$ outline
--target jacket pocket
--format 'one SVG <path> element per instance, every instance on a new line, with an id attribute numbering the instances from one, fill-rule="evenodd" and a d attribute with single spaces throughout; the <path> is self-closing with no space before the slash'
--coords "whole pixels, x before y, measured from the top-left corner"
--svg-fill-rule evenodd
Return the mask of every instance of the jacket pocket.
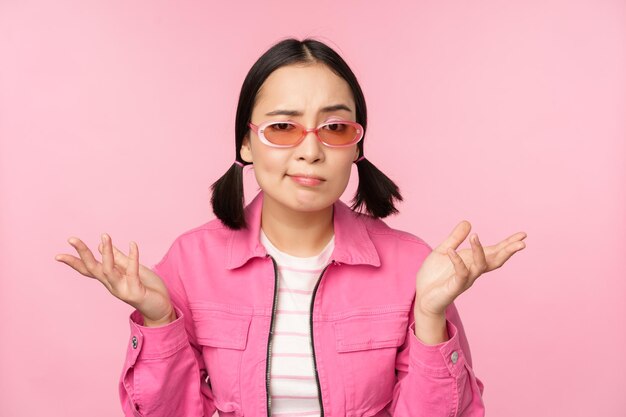
<path id="1" fill-rule="evenodd" d="M 338 353 L 345 384 L 347 417 L 373 416 L 388 404 L 392 400 L 394 387 L 396 379 L 395 366 L 397 350 L 404 342 L 406 337 L 408 324 L 408 311 L 378 312 L 373 312 L 346 318 L 334 322 L 335 334 L 335 346 Z"/>
<path id="2" fill-rule="evenodd" d="M 242 376 L 240 371 L 242 358 L 247 345 L 249 329 L 252 317 L 252 310 L 247 312 L 239 307 L 218 306 L 190 305 L 198 343 L 202 346 L 202 353 L 207 368 L 209 383 L 213 393 L 216 407 L 225 415 L 242 416 L 240 379 Z"/>

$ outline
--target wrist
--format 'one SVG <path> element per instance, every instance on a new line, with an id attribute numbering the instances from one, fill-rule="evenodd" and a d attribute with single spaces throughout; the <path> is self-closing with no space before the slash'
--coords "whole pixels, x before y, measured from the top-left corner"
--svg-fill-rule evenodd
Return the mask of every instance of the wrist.
<path id="1" fill-rule="evenodd" d="M 435 314 L 425 313 L 418 309 L 414 309 L 415 327 L 415 333 L 416 337 L 426 344 L 431 345 L 442 343 L 450 339 L 447 330 L 445 312 L 440 314 Z"/>
<path id="2" fill-rule="evenodd" d="M 148 319 L 144 316 L 143 318 L 145 327 L 157 327 L 164 326 L 171 323 L 177 319 L 176 313 L 174 309 L 172 308 L 169 314 L 164 317 L 164 318 L 157 320 L 152 320 Z"/>

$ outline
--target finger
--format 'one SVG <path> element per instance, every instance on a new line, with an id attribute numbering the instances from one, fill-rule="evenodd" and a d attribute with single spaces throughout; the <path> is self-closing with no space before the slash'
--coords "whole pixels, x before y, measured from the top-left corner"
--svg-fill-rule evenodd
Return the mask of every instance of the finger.
<path id="1" fill-rule="evenodd" d="M 88 270 L 85 265 L 81 259 L 71 255 L 67 254 L 59 254 L 55 256 L 55 260 L 62 262 L 71 267 L 77 271 L 81 274 L 87 276 L 91 278 L 95 278 Z"/>
<path id="2" fill-rule="evenodd" d="M 126 270 L 126 274 L 129 280 L 129 286 L 134 288 L 138 288 L 140 282 L 138 274 L 139 266 L 139 257 L 138 248 L 135 242 L 131 241 L 129 244 L 129 249 L 128 264 Z"/>
<path id="3" fill-rule="evenodd" d="M 457 254 L 455 250 L 451 248 L 448 248 L 447 253 L 449 257 L 453 264 L 455 270 L 455 274 L 453 278 L 449 283 L 451 291 L 457 296 L 464 291 L 467 287 L 468 280 L 469 276 L 469 271 L 466 266 L 461 257 Z"/>
<path id="4" fill-rule="evenodd" d="M 497 253 L 512 243 L 521 241 L 527 237 L 527 234 L 524 232 L 518 232 L 496 244 L 486 248 L 488 255 L 492 253 Z"/>
<path id="5" fill-rule="evenodd" d="M 87 276 L 94 277 L 100 274 L 101 270 L 100 264 L 94 257 L 92 253 L 84 243 L 80 239 L 73 237 L 69 237 L 68 241 L 77 251 L 88 273 Z"/>
<path id="6" fill-rule="evenodd" d="M 451 233 L 436 249 L 441 252 L 446 253 L 448 248 L 452 248 L 455 249 L 465 240 L 471 229 L 471 225 L 467 220 L 463 220 L 457 224 Z"/>
<path id="7" fill-rule="evenodd" d="M 470 284 L 484 272 L 487 270 L 488 266 L 485 253 L 481 244 L 478 238 L 477 234 L 473 234 L 470 239 L 470 243 L 472 247 L 473 262 L 470 268 Z"/>
<path id="8" fill-rule="evenodd" d="M 119 282 L 119 278 L 117 272 L 114 267 L 114 262 L 112 250 L 112 244 L 110 236 L 105 233 L 101 235 L 103 245 L 102 258 L 102 266 L 103 272 L 106 278 L 111 286 L 115 286 Z"/>
<path id="9" fill-rule="evenodd" d="M 126 254 L 113 245 L 112 244 L 112 248 L 114 257 L 114 261 L 115 265 L 119 267 L 120 269 L 125 270 L 129 267 L 129 263 L 130 259 Z M 138 271 L 140 274 L 147 268 L 143 265 L 139 264 Z M 99 250 L 101 254 L 103 246 L 101 242 L 98 247 L 98 251 Z M 136 247 L 138 252 L 138 246 L 136 242 L 133 242 Z"/>
<path id="10" fill-rule="evenodd" d="M 495 255 L 495 256 L 489 267 L 490 270 L 498 268 L 504 264 L 512 255 L 525 248 L 526 246 L 525 242 L 517 241 L 519 242 L 514 242 L 505 247 Z"/>

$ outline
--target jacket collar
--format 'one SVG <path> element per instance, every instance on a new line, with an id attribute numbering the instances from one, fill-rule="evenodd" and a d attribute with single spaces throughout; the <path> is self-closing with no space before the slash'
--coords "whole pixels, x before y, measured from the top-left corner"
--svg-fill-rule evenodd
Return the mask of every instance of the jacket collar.
<path id="1" fill-rule="evenodd" d="M 356 213 L 339 199 L 333 205 L 333 222 L 335 238 L 335 246 L 330 259 L 340 263 L 351 264 L 364 264 L 379 267 L 380 263 L 379 256 L 366 228 L 365 220 L 366 214 Z M 267 256 L 267 251 L 260 242 L 261 215 L 263 198 L 263 191 L 260 191 L 243 211 L 249 228 L 237 230 L 228 229 L 230 232 L 226 264 L 226 269 L 234 269 L 244 265 L 250 258 Z"/>

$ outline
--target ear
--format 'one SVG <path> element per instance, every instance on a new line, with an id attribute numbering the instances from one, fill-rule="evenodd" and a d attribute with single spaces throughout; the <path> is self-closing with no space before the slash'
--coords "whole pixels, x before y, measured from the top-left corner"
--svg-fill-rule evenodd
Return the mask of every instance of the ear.
<path id="1" fill-rule="evenodd" d="M 356 154 L 353 160 L 353 162 L 357 160 L 359 157 L 360 152 L 358 146 L 356 149 Z"/>
<path id="2" fill-rule="evenodd" d="M 249 134 L 246 134 L 246 135 L 243 140 L 242 143 L 240 150 L 241 159 L 246 162 L 252 163 L 253 161 L 251 149 L 250 144 Z"/>

